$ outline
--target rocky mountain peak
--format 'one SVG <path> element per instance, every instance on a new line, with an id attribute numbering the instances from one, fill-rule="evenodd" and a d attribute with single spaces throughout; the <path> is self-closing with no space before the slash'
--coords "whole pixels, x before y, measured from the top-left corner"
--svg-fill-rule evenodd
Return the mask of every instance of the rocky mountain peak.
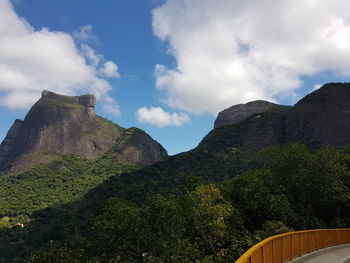
<path id="1" fill-rule="evenodd" d="M 54 101 L 61 102 L 71 104 L 78 104 L 84 106 L 87 110 L 87 111 L 90 115 L 94 115 L 95 113 L 94 109 L 96 104 L 96 99 L 94 95 L 88 94 L 83 95 L 79 96 L 66 96 L 58 94 L 55 93 L 47 90 L 44 90 L 42 93 L 41 99 L 56 100 Z"/>
<path id="2" fill-rule="evenodd" d="M 244 104 L 235 105 L 219 113 L 215 123 L 215 128 L 209 135 L 206 141 L 217 141 L 219 137 L 226 138 L 231 138 L 235 142 L 234 146 L 249 151 L 255 151 L 273 145 L 278 145 L 286 143 L 301 143 L 311 147 L 317 147 L 324 145 L 339 147 L 350 144 L 350 83 L 328 83 L 304 97 L 292 107 L 279 105 L 264 101 L 255 101 Z M 221 145 L 225 145 L 224 141 Z"/>
<path id="3" fill-rule="evenodd" d="M 321 144 L 333 146 L 342 146 L 350 144 L 350 83 L 328 83 L 304 97 L 292 108 L 286 119 L 286 128 L 287 140 L 290 142 L 304 143 L 310 145 L 317 145 Z"/>
<path id="4" fill-rule="evenodd" d="M 128 141 L 130 137 L 125 136 L 127 130 L 95 114 L 94 108 L 96 104 L 96 99 L 93 95 L 71 96 L 60 95 L 50 91 L 43 90 L 41 99 L 35 103 L 28 113 L 23 121 L 17 119 L 10 129 L 0 147 L 0 171 L 4 171 L 17 172 L 25 170 L 38 163 L 47 163 L 52 161 L 60 154 L 76 154 L 88 159 L 94 159 L 111 150 L 120 138 L 124 138 L 124 143 L 125 147 L 120 148 L 118 152 L 115 152 L 116 159 L 139 165 L 146 165 L 163 159 L 167 157 L 167 153 L 163 147 L 153 140 L 150 136 L 139 133 L 134 134 L 132 141 Z"/>
<path id="5" fill-rule="evenodd" d="M 46 90 L 45 89 L 42 93 L 42 94 L 41 98 L 46 99 L 44 98 L 51 99 L 65 101 L 71 103 L 81 104 L 82 105 L 88 108 L 90 108 L 88 107 L 94 108 L 96 104 L 96 99 L 94 95 L 89 94 L 78 96 L 68 96 L 60 95 L 50 91 Z"/>
<path id="6" fill-rule="evenodd" d="M 214 124 L 214 128 L 217 128 L 226 125 L 237 123 L 253 115 L 269 111 L 283 111 L 287 112 L 290 107 L 276 104 L 267 101 L 261 100 L 249 102 L 248 103 L 235 105 L 220 112 Z"/>

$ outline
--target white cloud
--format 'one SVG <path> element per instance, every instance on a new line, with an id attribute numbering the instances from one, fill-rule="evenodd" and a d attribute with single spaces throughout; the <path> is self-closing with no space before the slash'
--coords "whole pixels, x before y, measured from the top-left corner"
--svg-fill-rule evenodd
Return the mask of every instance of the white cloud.
<path id="1" fill-rule="evenodd" d="M 350 76 L 350 1 L 346 0 L 325 1 L 321 0 L 287 0 L 283 1 L 261 0 L 167 0 L 163 5 L 153 10 L 153 29 L 155 34 L 168 45 L 169 53 L 176 59 L 177 67 L 170 69 L 162 65 L 156 65 L 157 88 L 165 93 L 165 102 L 171 107 L 197 113 L 209 112 L 213 114 L 231 105 L 257 99 L 273 100 L 273 98 L 280 99 L 287 96 L 295 96 L 295 90 L 301 86 L 303 76 L 310 76 L 322 72 L 330 72 L 344 76 Z"/>
<path id="2" fill-rule="evenodd" d="M 120 76 L 120 74 L 118 72 L 118 66 L 114 63 L 112 61 L 108 61 L 104 63 L 103 68 L 100 69 L 100 73 L 105 76 L 107 77 L 114 78 L 119 78 Z"/>
<path id="3" fill-rule="evenodd" d="M 103 56 L 99 54 L 96 54 L 95 50 L 93 49 L 88 45 L 83 43 L 83 44 L 80 45 L 80 51 L 83 56 L 87 59 L 88 63 L 89 63 L 95 67 L 99 65 L 103 59 Z"/>
<path id="4" fill-rule="evenodd" d="M 46 89 L 55 92 L 68 95 L 76 95 L 84 93 L 91 93 L 95 95 L 98 100 L 109 101 L 109 106 L 118 109 L 118 106 L 114 100 L 108 100 L 108 94 L 112 89 L 111 85 L 103 78 L 99 75 L 99 71 L 105 67 L 103 56 L 96 54 L 92 48 L 85 44 L 78 47 L 71 35 L 63 32 L 53 32 L 46 28 L 40 30 L 36 30 L 32 27 L 24 19 L 17 16 L 8 0 L 0 0 L 0 106 L 16 109 L 27 109 L 40 97 L 42 90 Z M 80 32 L 91 31 L 93 27 L 89 26 Z"/>
<path id="5" fill-rule="evenodd" d="M 98 39 L 98 38 L 93 32 L 93 27 L 90 25 L 88 24 L 81 27 L 80 27 L 79 31 L 75 31 L 74 30 L 73 35 L 77 40 L 85 42 L 83 41 L 86 41 L 91 40 L 96 42 Z"/>
<path id="6" fill-rule="evenodd" d="M 103 99 L 104 105 L 102 106 L 102 110 L 107 113 L 117 116 L 121 115 L 120 114 L 120 110 L 118 105 L 115 100 L 111 97 L 109 96 L 105 96 Z"/>
<path id="7" fill-rule="evenodd" d="M 113 104 L 105 104 L 102 108 L 104 112 L 117 116 L 121 115 L 120 114 L 120 110 L 117 104 L 111 105 Z"/>
<path id="8" fill-rule="evenodd" d="M 183 113 L 170 113 L 163 110 L 162 108 L 158 107 L 151 107 L 149 108 L 143 107 L 139 109 L 138 109 L 136 113 L 137 118 L 140 123 L 148 123 L 154 125 L 158 127 L 171 126 L 181 126 L 189 122 L 190 120 L 189 116 L 187 114 Z"/>

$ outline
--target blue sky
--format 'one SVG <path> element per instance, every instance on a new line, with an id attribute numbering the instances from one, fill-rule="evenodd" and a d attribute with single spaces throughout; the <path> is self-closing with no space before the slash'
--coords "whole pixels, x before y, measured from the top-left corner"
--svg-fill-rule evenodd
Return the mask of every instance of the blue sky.
<path id="1" fill-rule="evenodd" d="M 331 7 L 316 1 L 309 5 L 299 6 L 288 0 L 291 14 L 283 14 L 283 6 L 278 4 L 272 8 L 266 3 L 259 5 L 257 1 L 223 0 L 213 5 L 215 1 L 183 0 L 121 0 L 113 1 L 79 0 L 13 0 L 9 6 L 7 0 L 0 0 L 0 5 L 8 5 L 9 9 L 3 9 L 7 27 L 0 28 L 0 44 L 17 38 L 22 41 L 14 52 L 16 60 L 7 55 L 12 52 L 11 45 L 5 46 L 10 50 L 5 54 L 0 54 L 0 140 L 2 140 L 15 119 L 23 119 L 28 109 L 37 98 L 42 86 L 59 93 L 70 94 L 96 93 L 100 95 L 96 109 L 97 113 L 124 127 L 136 126 L 143 129 L 164 146 L 170 154 L 186 151 L 196 146 L 212 128 L 217 113 L 231 105 L 257 99 L 264 99 L 285 104 L 292 104 L 319 85 L 331 81 L 348 81 L 350 67 L 349 56 L 350 33 L 349 24 L 350 12 L 346 11 L 346 1 L 339 0 Z M 55 46 L 54 40 L 61 41 L 58 47 L 67 49 L 77 59 L 63 62 L 80 69 L 70 75 L 62 69 L 62 74 L 43 71 L 43 75 L 55 75 L 51 78 L 32 78 L 28 72 L 37 65 L 42 70 L 44 64 L 55 69 L 61 58 L 47 48 L 47 44 Z M 9 85 L 1 74 L 2 68 L 9 69 L 10 73 L 38 86 L 21 88 L 21 82 Z M 24 19 L 29 29 L 11 30 L 18 33 L 8 38 L 11 23 L 18 24 Z M 93 79 L 88 82 L 74 79 L 77 74 Z M 273 14 L 279 25 L 270 20 L 271 12 L 281 9 L 278 15 Z M 289 22 L 289 16 L 300 16 L 300 21 Z M 317 18 L 309 20 L 316 9 L 319 14 Z M 117 67 L 107 70 L 106 62 Z M 93 56 L 87 55 L 87 50 L 93 51 Z"/>
<path id="2" fill-rule="evenodd" d="M 142 128 L 158 141 L 172 154 L 192 149 L 212 127 L 214 119 L 213 115 L 199 116 L 183 127 L 167 127 L 157 128 L 152 125 L 138 123 L 135 116 L 137 109 L 146 105 L 159 106 L 161 98 L 159 93 L 155 88 L 154 68 L 157 63 L 162 63 L 170 65 L 175 63 L 172 57 L 166 54 L 166 49 L 159 39 L 153 34 L 151 23 L 152 19 L 151 10 L 162 1 L 135 0 L 121 1 L 90 1 L 82 0 L 78 1 L 64 0 L 57 1 L 37 0 L 26 0 L 14 4 L 14 8 L 19 16 L 23 17 L 34 27 L 39 30 L 43 27 L 47 27 L 51 30 L 72 33 L 85 25 L 92 25 L 94 34 L 97 39 L 92 39 L 89 43 L 94 49 L 110 60 L 114 61 L 118 64 L 121 78 L 116 80 L 112 80 L 113 89 L 112 96 L 116 98 L 121 110 L 121 116 L 116 116 L 103 112 L 98 102 L 96 109 L 97 113 L 124 127 L 130 127 L 134 126 Z M 23 119 L 28 110 L 22 109 L 11 110 L 0 106 L 1 125 L 0 130 L 0 140 L 2 140 L 15 119 L 18 118 Z"/>

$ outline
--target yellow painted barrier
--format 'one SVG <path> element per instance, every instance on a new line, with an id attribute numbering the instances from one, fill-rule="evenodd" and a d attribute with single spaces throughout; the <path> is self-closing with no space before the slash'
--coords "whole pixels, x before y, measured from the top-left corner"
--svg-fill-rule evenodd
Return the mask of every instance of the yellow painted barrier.
<path id="1" fill-rule="evenodd" d="M 350 243 L 350 228 L 344 228 L 342 229 L 323 229 L 300 231 L 286 233 L 270 237 L 260 242 L 245 252 L 235 263 L 283 263 L 310 252 L 324 248 L 343 244 Z"/>

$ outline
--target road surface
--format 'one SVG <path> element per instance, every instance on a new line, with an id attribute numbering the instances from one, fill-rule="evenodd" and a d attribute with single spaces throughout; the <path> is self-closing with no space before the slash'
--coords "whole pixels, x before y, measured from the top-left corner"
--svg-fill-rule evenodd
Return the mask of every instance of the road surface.
<path id="1" fill-rule="evenodd" d="M 315 252 L 310 253 L 303 256 L 295 259 L 290 262 L 295 263 L 350 263 L 350 244 L 345 244 L 347 245 L 342 245 L 328 248 L 319 250 Z"/>

